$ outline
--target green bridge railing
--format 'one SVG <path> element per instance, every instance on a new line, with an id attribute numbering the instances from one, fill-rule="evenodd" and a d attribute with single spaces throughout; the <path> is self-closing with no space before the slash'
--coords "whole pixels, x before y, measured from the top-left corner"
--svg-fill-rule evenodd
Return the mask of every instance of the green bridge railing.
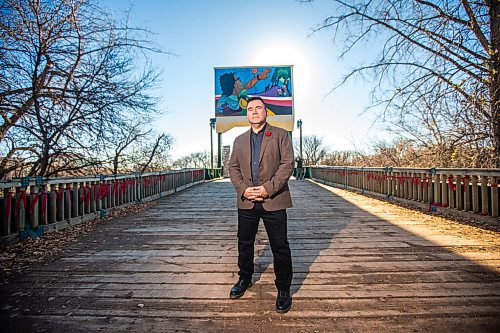
<path id="1" fill-rule="evenodd" d="M 3 195 L 0 199 L 0 243 L 10 242 L 28 237 L 35 237 L 47 232 L 60 229 L 73 224 L 104 217 L 111 211 L 122 207 L 156 199 L 192 186 L 214 177 L 206 178 L 206 171 L 202 169 L 185 169 L 185 170 L 123 175 L 106 175 L 58 178 L 29 177 L 0 181 L 0 187 L 3 191 Z"/>
<path id="2" fill-rule="evenodd" d="M 382 195 L 388 198 L 396 198 L 426 204 L 431 212 L 440 209 L 448 209 L 495 218 L 499 217 L 499 191 L 500 169 L 458 169 L 436 168 L 425 169 L 415 168 L 395 168 L 389 167 L 379 168 L 365 167 L 367 168 L 337 166 L 327 167 L 314 165 L 311 169 L 311 178 L 323 183 L 335 186 L 369 192 Z"/>

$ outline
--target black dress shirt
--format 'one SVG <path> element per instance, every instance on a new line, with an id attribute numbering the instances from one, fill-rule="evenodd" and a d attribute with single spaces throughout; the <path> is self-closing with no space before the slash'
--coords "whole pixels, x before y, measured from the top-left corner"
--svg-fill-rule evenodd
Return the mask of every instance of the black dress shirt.
<path id="1" fill-rule="evenodd" d="M 250 135 L 251 147 L 251 164 L 252 182 L 254 186 L 260 185 L 259 172 L 260 156 L 260 152 L 264 134 L 265 129 L 267 124 L 257 133 L 252 130 Z"/>

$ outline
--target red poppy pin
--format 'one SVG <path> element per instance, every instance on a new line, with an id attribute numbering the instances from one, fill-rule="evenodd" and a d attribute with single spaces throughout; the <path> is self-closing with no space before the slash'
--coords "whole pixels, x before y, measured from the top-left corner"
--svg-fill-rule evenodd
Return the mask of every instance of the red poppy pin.
<path id="1" fill-rule="evenodd" d="M 271 132 L 267 131 L 266 133 L 265 131 L 265 136 L 269 136 L 267 137 L 271 136 Z"/>

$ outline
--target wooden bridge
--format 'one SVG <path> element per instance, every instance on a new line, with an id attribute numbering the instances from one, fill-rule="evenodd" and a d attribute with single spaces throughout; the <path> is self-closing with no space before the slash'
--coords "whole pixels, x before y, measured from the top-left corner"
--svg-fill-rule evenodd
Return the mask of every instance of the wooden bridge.
<path id="1" fill-rule="evenodd" d="M 145 211 L 99 223 L 92 233 L 80 239 L 52 261 L 31 267 L 28 271 L 0 288 L 2 332 L 79 332 L 99 331 L 114 332 L 444 332 L 498 332 L 500 328 L 500 238 L 499 233 L 410 210 L 352 192 L 309 181 L 290 181 L 295 208 L 289 209 L 289 234 L 294 265 L 293 306 L 289 313 L 281 315 L 274 311 L 275 292 L 272 255 L 262 227 L 257 242 L 255 285 L 239 300 L 228 299 L 229 289 L 237 279 L 236 218 L 233 187 L 227 180 L 202 183 L 159 199 L 153 207 Z"/>

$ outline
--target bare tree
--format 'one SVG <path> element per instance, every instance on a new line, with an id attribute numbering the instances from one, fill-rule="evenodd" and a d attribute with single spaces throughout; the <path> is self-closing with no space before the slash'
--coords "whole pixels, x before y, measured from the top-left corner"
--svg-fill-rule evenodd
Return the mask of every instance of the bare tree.
<path id="1" fill-rule="evenodd" d="M 130 123 L 126 123 L 120 127 L 118 127 L 109 135 L 104 136 L 102 141 L 103 150 L 107 155 L 112 164 L 112 168 L 111 173 L 116 174 L 124 171 L 125 167 L 129 166 L 131 158 L 130 153 L 139 145 L 146 140 L 152 135 L 152 129 L 147 129 L 143 123 L 139 120 Z"/>
<path id="2" fill-rule="evenodd" d="M 378 56 L 370 62 L 354 68 L 345 76 L 340 85 L 356 75 L 372 74 L 377 83 L 372 92 L 374 107 L 382 107 L 381 119 L 391 121 L 396 128 L 410 133 L 421 144 L 443 146 L 443 141 L 451 142 L 449 150 L 456 151 L 456 147 L 469 147 L 471 152 L 478 154 L 476 162 L 484 166 L 500 166 L 500 2 L 496 0 L 473 1 L 469 0 L 452 1 L 448 0 L 389 0 L 354 1 L 334 0 L 335 6 L 332 10 L 333 14 L 314 30 L 332 29 L 337 37 L 342 38 L 344 46 L 341 58 L 359 48 L 370 48 Z M 426 124 L 417 124 L 423 117 Z M 377 46 L 373 41 L 382 41 Z"/>
<path id="3" fill-rule="evenodd" d="M 157 71 L 148 63 L 146 55 L 148 51 L 159 51 L 152 48 L 146 30 L 129 27 L 127 21 L 118 22 L 89 0 L 28 1 L 20 0 L 5 0 L 0 3 L 0 83 L 0 110 L 3 121 L 0 126 L 0 153 L 10 159 L 23 159 L 23 168 L 28 168 L 28 175 L 42 175 L 49 176 L 61 173 L 76 173 L 87 168 L 98 168 L 106 162 L 103 153 L 110 133 L 116 133 L 117 129 L 130 127 L 131 119 L 140 118 L 147 123 L 156 113 L 157 100 L 147 92 L 158 80 Z M 142 71 L 138 70 L 137 63 L 141 57 L 146 65 Z M 0 170 L 0 176 L 4 176 L 8 169 L 4 168 Z"/>
<path id="4" fill-rule="evenodd" d="M 372 153 L 365 157 L 356 163 L 359 165 L 377 167 L 383 166 L 404 167 L 428 167 L 435 164 L 428 164 L 430 160 L 422 159 L 421 153 L 416 149 L 415 149 L 410 140 L 398 139 L 392 142 L 388 142 L 383 140 L 379 141 L 375 141 L 372 145 Z"/>
<path id="5" fill-rule="evenodd" d="M 210 158 L 210 153 L 204 151 L 202 152 L 197 152 L 184 156 L 173 162 L 172 166 L 175 168 L 207 168 L 207 169 L 211 167 Z"/>
<path id="6" fill-rule="evenodd" d="M 356 161 L 359 154 L 354 151 L 350 151 L 344 150 L 346 151 L 334 151 L 327 153 L 321 162 L 321 164 L 332 166 L 349 166 L 356 165 Z"/>
<path id="7" fill-rule="evenodd" d="M 144 172 L 159 171 L 169 169 L 169 154 L 173 143 L 173 139 L 170 135 L 163 133 L 159 134 L 157 133 L 154 135 L 150 135 L 144 140 L 139 141 L 131 153 L 129 154 L 127 166 L 129 171 Z"/>
<path id="8" fill-rule="evenodd" d="M 303 147 L 302 156 L 304 161 L 304 165 L 316 165 L 325 158 L 327 153 L 327 149 L 323 143 L 323 139 L 314 135 L 310 136 L 303 136 Z M 295 156 L 300 156 L 298 141 L 294 144 L 295 150 Z"/>

